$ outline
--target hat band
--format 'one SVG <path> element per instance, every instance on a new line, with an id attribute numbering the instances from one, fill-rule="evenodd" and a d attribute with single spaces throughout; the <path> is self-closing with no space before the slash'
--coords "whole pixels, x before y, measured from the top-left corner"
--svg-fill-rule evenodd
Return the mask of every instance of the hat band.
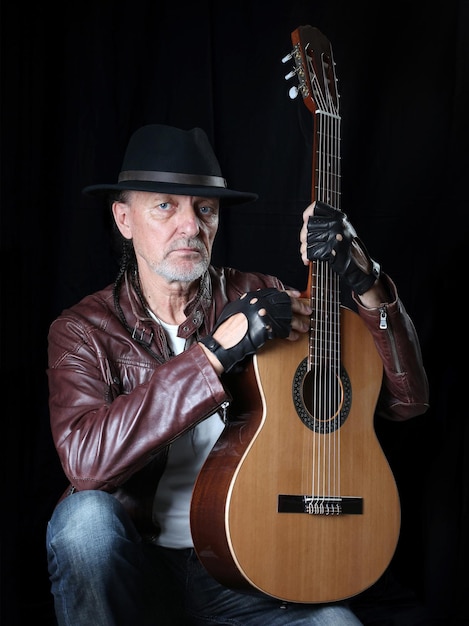
<path id="1" fill-rule="evenodd" d="M 147 181 L 165 183 L 172 183 L 190 185 L 219 187 L 226 188 L 226 180 L 222 177 L 215 176 L 193 175 L 181 173 L 169 172 L 147 171 L 124 171 L 119 174 L 118 182 L 139 181 Z"/>

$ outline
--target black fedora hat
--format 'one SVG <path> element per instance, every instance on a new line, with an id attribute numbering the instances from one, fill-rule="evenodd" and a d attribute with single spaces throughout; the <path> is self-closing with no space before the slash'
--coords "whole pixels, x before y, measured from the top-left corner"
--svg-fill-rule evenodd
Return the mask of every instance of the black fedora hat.
<path id="1" fill-rule="evenodd" d="M 142 127 L 133 133 L 129 141 L 117 183 L 113 184 L 96 184 L 85 187 L 82 192 L 90 196 L 121 190 L 133 190 L 219 198 L 222 204 L 239 204 L 257 199 L 257 194 L 232 190 L 228 189 L 219 164 L 205 132 L 199 128 L 184 130 L 167 125 L 151 124 Z"/>

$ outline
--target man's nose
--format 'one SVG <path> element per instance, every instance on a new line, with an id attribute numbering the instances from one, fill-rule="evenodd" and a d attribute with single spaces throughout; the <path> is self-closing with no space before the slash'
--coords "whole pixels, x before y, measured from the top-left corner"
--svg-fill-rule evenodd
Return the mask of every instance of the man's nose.
<path id="1" fill-rule="evenodd" d="M 192 237 L 197 235 L 200 230 L 200 224 L 198 216 L 194 206 L 194 203 L 189 199 L 182 204 L 179 216 L 179 228 L 180 232 Z"/>

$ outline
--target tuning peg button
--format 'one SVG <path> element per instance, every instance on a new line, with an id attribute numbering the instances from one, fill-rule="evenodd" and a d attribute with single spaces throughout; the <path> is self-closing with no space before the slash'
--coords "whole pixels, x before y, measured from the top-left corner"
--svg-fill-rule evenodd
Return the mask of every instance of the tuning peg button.
<path id="1" fill-rule="evenodd" d="M 295 99 L 298 95 L 299 91 L 297 87 L 295 86 L 294 86 L 290 88 L 289 92 L 289 96 L 291 99 Z"/>

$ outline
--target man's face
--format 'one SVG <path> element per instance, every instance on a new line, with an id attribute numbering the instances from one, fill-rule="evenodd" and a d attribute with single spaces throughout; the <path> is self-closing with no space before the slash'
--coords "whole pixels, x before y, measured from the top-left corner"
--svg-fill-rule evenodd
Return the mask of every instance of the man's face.
<path id="1" fill-rule="evenodd" d="M 210 263 L 213 241 L 218 228 L 219 216 L 219 199 L 139 191 L 130 191 L 127 202 L 114 202 L 112 209 L 116 223 L 123 237 L 132 240 L 139 267 L 143 272 L 147 269 L 159 275 L 167 282 L 191 282 L 197 280 L 205 271 Z"/>

